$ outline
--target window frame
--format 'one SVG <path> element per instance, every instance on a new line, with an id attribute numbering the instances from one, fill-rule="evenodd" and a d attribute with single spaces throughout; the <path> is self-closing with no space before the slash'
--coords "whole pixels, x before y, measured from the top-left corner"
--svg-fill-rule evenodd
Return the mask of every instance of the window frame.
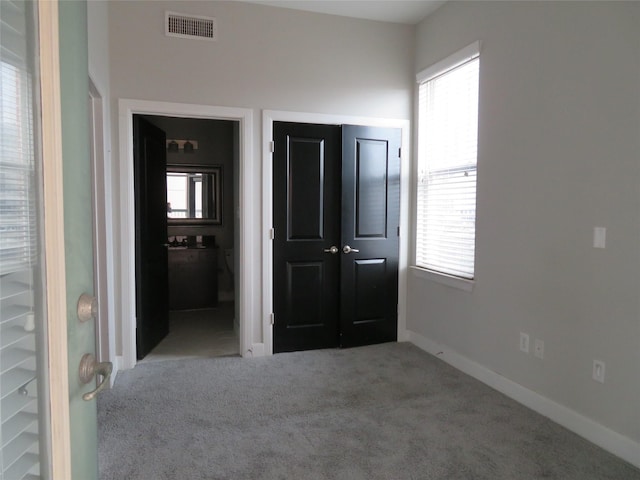
<path id="1" fill-rule="evenodd" d="M 418 159 L 420 154 L 419 148 L 416 148 L 417 152 L 413 170 L 413 197 L 412 206 L 413 210 L 412 223 L 413 230 L 412 241 L 412 261 L 410 267 L 410 271 L 414 277 L 436 282 L 451 287 L 470 292 L 472 291 L 476 280 L 475 266 L 476 256 L 474 250 L 474 275 L 471 279 L 431 269 L 417 265 L 418 235 L 418 222 L 419 168 L 420 168 Z M 481 45 L 480 41 L 476 41 L 426 68 L 416 74 L 416 91 L 415 95 L 416 115 L 416 147 L 420 144 L 421 119 L 419 90 L 421 85 L 461 66 L 474 59 L 479 58 Z M 476 161 L 476 173 L 478 167 Z M 475 218 L 477 219 L 477 207 Z M 475 236 L 477 239 L 477 230 Z"/>

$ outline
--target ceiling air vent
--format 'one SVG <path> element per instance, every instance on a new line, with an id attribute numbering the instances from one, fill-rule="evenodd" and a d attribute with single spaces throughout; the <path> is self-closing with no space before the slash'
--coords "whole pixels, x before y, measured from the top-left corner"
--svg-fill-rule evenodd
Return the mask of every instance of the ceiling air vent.
<path id="1" fill-rule="evenodd" d="M 217 23 L 216 18 L 210 17 L 183 14 L 172 12 L 165 12 L 165 32 L 167 36 L 172 36 L 176 37 L 201 39 L 215 41 L 217 40 Z"/>

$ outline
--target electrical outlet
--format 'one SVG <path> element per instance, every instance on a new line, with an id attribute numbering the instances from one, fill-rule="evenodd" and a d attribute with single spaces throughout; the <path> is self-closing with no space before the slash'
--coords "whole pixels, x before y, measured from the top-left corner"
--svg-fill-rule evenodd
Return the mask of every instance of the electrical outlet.
<path id="1" fill-rule="evenodd" d="M 602 361 L 598 360 L 594 360 L 593 363 L 593 379 L 601 383 L 604 383 L 605 379 L 605 363 Z"/>
<path id="2" fill-rule="evenodd" d="M 537 358 L 542 359 L 544 358 L 544 341 L 540 339 L 536 339 L 534 343 L 534 354 Z"/>
<path id="3" fill-rule="evenodd" d="M 529 353 L 529 335 L 525 333 L 521 332 L 520 335 L 520 350 L 525 353 Z"/>

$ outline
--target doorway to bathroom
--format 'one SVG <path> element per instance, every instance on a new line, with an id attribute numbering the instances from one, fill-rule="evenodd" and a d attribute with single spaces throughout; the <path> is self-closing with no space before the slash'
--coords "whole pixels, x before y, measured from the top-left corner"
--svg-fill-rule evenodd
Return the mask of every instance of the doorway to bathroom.
<path id="1" fill-rule="evenodd" d="M 138 360 L 150 361 L 181 358 L 239 355 L 239 325 L 236 304 L 235 258 L 234 247 L 237 242 L 238 225 L 234 213 L 238 200 L 237 189 L 239 145 L 239 121 L 188 118 L 133 114 L 136 262 L 136 347 Z"/>

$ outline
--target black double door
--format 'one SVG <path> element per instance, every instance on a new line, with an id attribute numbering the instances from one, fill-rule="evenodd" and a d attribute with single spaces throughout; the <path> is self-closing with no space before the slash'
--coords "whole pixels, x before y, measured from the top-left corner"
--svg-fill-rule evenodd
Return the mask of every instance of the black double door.
<path id="1" fill-rule="evenodd" d="M 274 122 L 273 184 L 274 256 L 274 352 L 336 347 L 347 347 L 394 341 L 397 337 L 398 271 L 400 190 L 400 130 L 347 125 L 337 126 Z"/>

